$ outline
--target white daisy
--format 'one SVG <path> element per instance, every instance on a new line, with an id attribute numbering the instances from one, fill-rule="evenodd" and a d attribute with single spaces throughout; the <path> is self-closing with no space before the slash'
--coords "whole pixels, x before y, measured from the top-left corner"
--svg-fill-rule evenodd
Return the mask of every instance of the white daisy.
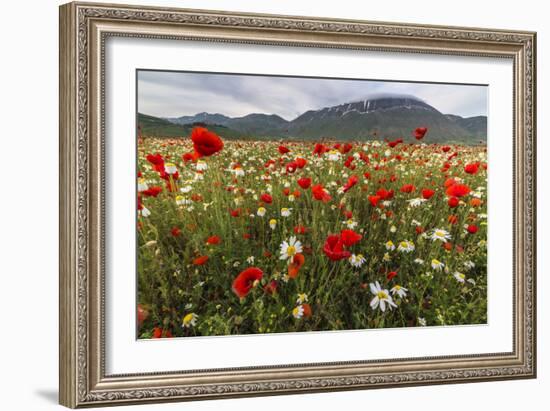
<path id="1" fill-rule="evenodd" d="M 177 167 L 172 163 L 166 163 L 165 166 L 165 172 L 170 175 L 172 175 L 176 173 L 177 171 Z"/>
<path id="2" fill-rule="evenodd" d="M 390 291 L 392 295 L 396 295 L 396 293 L 398 297 L 402 298 L 406 297 L 408 289 L 405 288 L 399 285 L 394 285 L 396 286 L 392 287 Z"/>
<path id="3" fill-rule="evenodd" d="M 349 219 L 343 222 L 343 224 L 349 229 L 354 229 L 358 224 L 357 222 L 352 219 Z"/>
<path id="4" fill-rule="evenodd" d="M 438 240 L 443 242 L 445 243 L 452 238 L 449 232 L 443 229 L 436 229 L 438 228 L 434 229 L 429 237 L 431 239 L 434 241 Z"/>
<path id="5" fill-rule="evenodd" d="M 141 192 L 148 190 L 148 186 L 145 180 L 146 179 L 141 178 L 139 179 L 138 180 L 138 191 Z"/>
<path id="6" fill-rule="evenodd" d="M 422 326 L 426 326 L 427 324 L 427 323 L 426 319 L 422 317 L 418 317 L 417 320 L 419 325 Z"/>
<path id="7" fill-rule="evenodd" d="M 366 261 L 366 260 L 362 254 L 356 254 L 358 255 L 352 254 L 348 259 L 351 265 L 358 268 L 362 266 Z"/>
<path id="8" fill-rule="evenodd" d="M 391 251 L 395 250 L 395 246 L 393 242 L 390 240 L 385 243 L 385 248 L 390 251 Z"/>
<path id="9" fill-rule="evenodd" d="M 292 208 L 281 208 L 281 216 L 285 217 L 289 217 L 291 214 Z"/>
<path id="10" fill-rule="evenodd" d="M 374 297 L 370 303 L 371 308 L 374 309 L 380 307 L 381 311 L 384 312 L 386 308 L 386 303 L 391 311 L 392 307 L 397 307 L 389 293 L 387 289 L 382 289 L 378 281 L 369 284 L 370 290 Z"/>
<path id="11" fill-rule="evenodd" d="M 263 207 L 259 207 L 257 211 L 257 215 L 261 217 L 264 217 L 266 213 L 266 209 Z"/>
<path id="12" fill-rule="evenodd" d="M 280 260 L 289 260 L 289 263 L 292 262 L 293 257 L 297 254 L 302 253 L 303 250 L 301 242 L 297 240 L 295 236 L 293 236 L 287 241 L 283 241 L 280 246 Z"/>
<path id="13" fill-rule="evenodd" d="M 240 167 L 237 167 L 232 170 L 232 171 L 237 177 L 241 177 L 245 175 L 245 171 Z"/>
<path id="14" fill-rule="evenodd" d="M 466 270 L 469 270 L 475 267 L 475 263 L 469 260 L 463 263 L 463 267 L 464 266 Z"/>
<path id="15" fill-rule="evenodd" d="M 408 200 L 410 208 L 411 207 L 417 207 L 421 205 L 427 201 L 426 199 L 422 198 L 413 198 L 415 199 Z"/>
<path id="16" fill-rule="evenodd" d="M 422 265 L 424 264 L 424 260 L 420 259 L 422 258 L 417 258 L 413 261 L 417 264 Z"/>
<path id="17" fill-rule="evenodd" d="M 208 166 L 206 162 L 201 160 L 198 160 L 196 164 L 196 170 L 199 171 L 203 171 L 207 170 Z"/>
<path id="18" fill-rule="evenodd" d="M 335 150 L 332 150 L 328 152 L 328 159 L 331 161 L 339 161 L 341 157 L 341 153 L 339 151 Z"/>
<path id="19" fill-rule="evenodd" d="M 277 224 L 277 220 L 276 219 L 272 219 L 269 221 L 269 225 L 272 230 L 274 230 L 275 229 Z"/>
<path id="20" fill-rule="evenodd" d="M 144 206 L 143 207 L 140 211 L 139 209 L 139 214 L 143 217 L 147 217 L 151 215 L 151 211 Z"/>
<path id="21" fill-rule="evenodd" d="M 302 305 L 298 305 L 293 309 L 292 314 L 294 318 L 299 319 L 303 317 L 304 313 L 304 309 Z"/>
<path id="22" fill-rule="evenodd" d="M 398 251 L 406 253 L 409 253 L 415 250 L 415 246 L 413 242 L 411 241 L 406 240 L 400 242 L 398 247 Z"/>
<path id="23" fill-rule="evenodd" d="M 308 302 L 308 297 L 306 293 L 301 293 L 297 294 L 298 298 L 297 297 L 296 303 L 301 305 L 302 304 L 306 302 Z"/>
<path id="24" fill-rule="evenodd" d="M 191 327 L 196 325 L 198 319 L 198 315 L 194 313 L 189 313 L 183 317 L 182 324 L 183 327 L 186 328 L 191 328 Z"/>
<path id="25" fill-rule="evenodd" d="M 440 261 L 436 259 L 432 259 L 431 264 L 431 266 L 434 270 L 441 271 L 445 265 L 445 264 Z"/>
<path id="26" fill-rule="evenodd" d="M 466 279 L 466 278 L 465 274 L 459 272 L 455 272 L 453 275 L 456 280 L 461 283 L 464 283 Z"/>
<path id="27" fill-rule="evenodd" d="M 188 185 L 184 186 L 180 188 L 180 192 L 185 193 L 190 193 L 188 192 L 192 191 L 192 187 L 191 185 Z"/>

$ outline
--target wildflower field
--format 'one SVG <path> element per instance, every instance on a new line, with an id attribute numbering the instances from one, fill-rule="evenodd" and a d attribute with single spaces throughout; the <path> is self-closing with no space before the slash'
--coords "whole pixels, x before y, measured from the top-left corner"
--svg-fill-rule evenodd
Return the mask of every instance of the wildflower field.
<path id="1" fill-rule="evenodd" d="M 445 325 L 484 324 L 487 320 L 487 147 L 431 144 L 424 128 L 412 130 L 417 142 L 408 144 L 402 140 L 346 142 L 240 141 L 223 139 L 203 127 L 195 127 L 190 137 L 173 139 L 140 137 L 138 147 L 137 206 L 138 258 L 138 297 L 137 318 L 139 338 L 156 338 Z"/>

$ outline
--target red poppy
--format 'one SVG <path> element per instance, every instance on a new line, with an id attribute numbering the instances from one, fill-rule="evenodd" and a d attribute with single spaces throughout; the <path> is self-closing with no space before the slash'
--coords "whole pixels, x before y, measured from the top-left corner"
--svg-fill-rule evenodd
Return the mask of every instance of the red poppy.
<path id="1" fill-rule="evenodd" d="M 163 338 L 163 337 L 167 338 L 171 338 L 173 336 L 171 331 L 167 329 L 166 330 L 159 327 L 154 327 L 153 332 L 152 338 Z"/>
<path id="2" fill-rule="evenodd" d="M 459 204 L 459 199 L 456 197 L 450 197 L 448 201 L 448 203 L 449 207 L 454 208 L 458 206 Z"/>
<path id="3" fill-rule="evenodd" d="M 466 185 L 457 183 L 452 185 L 448 187 L 446 192 L 448 196 L 461 197 L 462 197 L 470 193 L 471 189 Z"/>
<path id="4" fill-rule="evenodd" d="M 344 193 L 346 192 L 358 183 L 359 180 L 357 176 L 353 175 L 348 179 L 348 180 L 346 184 L 344 185 L 343 189 Z"/>
<path id="5" fill-rule="evenodd" d="M 425 199 L 429 200 L 435 193 L 435 191 L 430 189 L 423 189 L 422 192 L 422 197 Z"/>
<path id="6" fill-rule="evenodd" d="M 287 163 L 286 168 L 287 173 L 294 173 L 298 167 L 297 163 L 294 161 Z"/>
<path id="7" fill-rule="evenodd" d="M 441 148 L 443 152 L 447 152 L 450 151 L 451 147 L 447 146 L 444 146 Z"/>
<path id="8" fill-rule="evenodd" d="M 300 187 L 305 190 L 306 188 L 307 190 L 310 186 L 312 181 L 311 178 L 301 177 L 303 178 L 298 179 L 297 182 Z"/>
<path id="9" fill-rule="evenodd" d="M 477 173 L 478 172 L 479 164 L 477 163 L 471 163 L 466 165 L 465 164 L 464 171 L 467 173 L 472 175 Z"/>
<path id="10" fill-rule="evenodd" d="M 172 236 L 177 237 L 181 234 L 181 230 L 177 227 L 173 227 L 171 230 L 171 232 Z"/>
<path id="11" fill-rule="evenodd" d="M 377 191 L 376 194 L 378 196 L 383 200 L 388 200 L 394 197 L 394 191 L 392 190 L 387 190 L 383 188 Z"/>
<path id="12" fill-rule="evenodd" d="M 352 164 L 354 160 L 354 158 L 353 156 L 349 156 L 344 163 L 344 166 L 353 170 L 357 167 L 356 166 Z"/>
<path id="13" fill-rule="evenodd" d="M 473 234 L 477 233 L 478 229 L 478 227 L 474 225 L 468 225 L 467 229 L 468 233 Z"/>
<path id="14" fill-rule="evenodd" d="M 302 225 L 298 225 L 294 227 L 294 233 L 299 234 L 305 234 L 307 232 L 307 228 Z"/>
<path id="15" fill-rule="evenodd" d="M 455 215 L 450 215 L 448 218 L 448 222 L 453 225 L 457 224 L 458 222 L 458 217 Z"/>
<path id="16" fill-rule="evenodd" d="M 426 134 L 428 130 L 426 127 L 419 127 L 415 129 L 413 133 L 414 137 L 418 140 L 421 140 Z"/>
<path id="17" fill-rule="evenodd" d="M 327 238 L 323 247 L 323 251 L 328 258 L 333 261 L 349 258 L 351 253 L 343 248 L 344 244 L 339 235 L 329 235 Z"/>
<path id="18" fill-rule="evenodd" d="M 224 146 L 223 142 L 219 136 L 203 127 L 194 127 L 191 134 L 191 139 L 193 142 L 195 153 L 195 157 L 200 158 L 198 157 L 210 156 L 222 150 Z"/>
<path id="19" fill-rule="evenodd" d="M 403 139 L 396 139 L 398 140 L 390 141 L 388 144 L 389 147 L 393 148 L 397 146 L 398 144 L 403 143 Z"/>
<path id="20" fill-rule="evenodd" d="M 393 278 L 397 276 L 397 271 L 390 271 L 387 275 L 386 277 L 388 281 L 393 279 Z"/>
<path id="21" fill-rule="evenodd" d="M 331 200 L 332 198 L 320 183 L 312 187 L 312 193 L 315 199 L 320 201 L 327 202 Z"/>
<path id="22" fill-rule="evenodd" d="M 154 327 L 153 332 L 152 338 L 161 338 L 163 330 L 159 327 Z"/>
<path id="23" fill-rule="evenodd" d="M 343 154 L 345 154 L 352 150 L 353 146 L 351 143 L 345 143 L 340 149 Z"/>
<path id="24" fill-rule="evenodd" d="M 295 161 L 296 166 L 301 169 L 305 167 L 307 163 L 307 160 L 299 157 L 300 158 L 296 158 Z"/>
<path id="25" fill-rule="evenodd" d="M 229 210 L 232 217 L 239 217 L 241 213 L 241 209 L 239 208 L 235 209 L 232 210 L 232 209 Z"/>
<path id="26" fill-rule="evenodd" d="M 297 277 L 298 274 L 300 269 L 303 265 L 305 262 L 305 258 L 303 254 L 296 254 L 293 258 L 292 262 L 289 264 L 288 269 L 288 273 L 289 277 L 293 279 Z"/>
<path id="27" fill-rule="evenodd" d="M 302 303 L 303 312 L 303 316 L 304 318 L 308 318 L 311 317 L 312 313 L 311 307 L 310 304 L 306 303 L 304 303 L 303 305 Z"/>
<path id="28" fill-rule="evenodd" d="M 260 197 L 263 202 L 267 204 L 271 204 L 273 200 L 272 196 L 269 194 L 265 193 L 260 196 L 262 197 Z"/>
<path id="29" fill-rule="evenodd" d="M 377 195 L 370 195 L 369 194 L 368 199 L 372 206 L 376 207 L 378 203 L 381 199 L 381 197 Z"/>
<path id="30" fill-rule="evenodd" d="M 355 244 L 359 241 L 360 241 L 362 237 L 363 236 L 349 229 L 345 229 L 347 230 L 342 230 L 340 234 L 340 238 L 343 243 L 346 247 L 349 247 Z"/>
<path id="31" fill-rule="evenodd" d="M 263 275 L 263 271 L 256 267 L 250 267 L 241 272 L 234 280 L 232 285 L 232 289 L 235 294 L 240 298 L 244 298 L 250 291 L 255 284 L 255 282 L 261 280 Z"/>
<path id="32" fill-rule="evenodd" d="M 153 187 L 149 187 L 148 189 L 141 192 L 142 195 L 150 197 L 157 197 L 162 191 L 162 187 L 156 186 L 151 186 Z"/>
<path id="33" fill-rule="evenodd" d="M 264 292 L 270 295 L 276 294 L 277 293 L 278 285 L 277 281 L 273 280 L 270 281 L 272 282 L 270 282 L 263 287 Z"/>
<path id="34" fill-rule="evenodd" d="M 411 193 L 415 191 L 416 189 L 416 187 L 412 184 L 406 184 L 401 187 L 400 191 L 406 193 Z"/>
<path id="35" fill-rule="evenodd" d="M 291 150 L 286 147 L 282 145 L 281 144 L 278 148 L 279 153 L 281 154 L 285 154 L 291 152 L 289 151 Z"/>
<path id="36" fill-rule="evenodd" d="M 182 156 L 182 160 L 183 158 L 184 162 L 189 162 L 194 160 L 195 158 L 194 154 L 192 153 L 185 153 Z"/>
<path id="37" fill-rule="evenodd" d="M 455 179 L 453 178 L 449 178 L 445 181 L 444 186 L 447 188 L 457 183 Z"/>
<path id="38" fill-rule="evenodd" d="M 320 143 L 316 143 L 314 147 L 314 149 L 313 154 L 317 154 L 319 157 L 323 154 L 328 151 L 328 149 L 325 145 Z"/>
<path id="39" fill-rule="evenodd" d="M 150 154 L 149 153 L 146 157 L 147 161 L 148 161 L 153 165 L 153 169 L 158 172 L 164 172 L 164 161 L 163 157 L 159 154 L 158 153 L 154 155 Z"/>
<path id="40" fill-rule="evenodd" d="M 220 244 L 221 240 L 220 236 L 214 235 L 209 237 L 208 238 L 206 241 L 207 244 L 214 245 Z"/>
<path id="41" fill-rule="evenodd" d="M 192 263 L 194 264 L 192 265 L 202 265 L 206 264 L 209 258 L 208 256 L 204 255 L 202 256 L 200 256 L 194 259 Z"/>
<path id="42" fill-rule="evenodd" d="M 424 228 L 420 226 L 416 226 L 415 228 L 415 232 L 419 235 L 423 233 L 424 232 Z"/>

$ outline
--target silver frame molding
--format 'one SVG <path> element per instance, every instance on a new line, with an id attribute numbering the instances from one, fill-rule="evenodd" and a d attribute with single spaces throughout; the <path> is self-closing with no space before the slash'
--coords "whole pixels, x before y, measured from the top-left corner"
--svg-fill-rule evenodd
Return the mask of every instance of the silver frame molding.
<path id="1" fill-rule="evenodd" d="M 528 32 L 297 17 L 85 3 L 70 3 L 60 7 L 60 340 L 60 403 L 70 408 L 134 403 L 191 400 L 450 383 L 456 383 L 536 377 L 536 33 Z M 294 46 L 493 57 L 512 59 L 514 66 L 514 171 L 513 192 L 514 218 L 514 348 L 512 352 L 475 355 L 275 366 L 128 375 L 105 375 L 104 318 L 104 155 L 104 52 L 106 39 L 114 36 Z"/>

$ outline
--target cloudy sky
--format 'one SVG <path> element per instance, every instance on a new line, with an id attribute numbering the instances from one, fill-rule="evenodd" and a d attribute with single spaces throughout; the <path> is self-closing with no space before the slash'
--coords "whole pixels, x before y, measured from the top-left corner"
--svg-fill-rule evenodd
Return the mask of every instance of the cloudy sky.
<path id="1" fill-rule="evenodd" d="M 459 115 L 465 117 L 487 114 L 487 86 L 372 81 L 368 80 L 351 80 L 218 74 L 153 71 L 138 71 L 138 112 L 160 117 L 178 117 L 184 115 L 192 115 L 202 112 L 219 113 L 232 117 L 242 116 L 253 113 L 277 114 L 288 120 L 292 120 L 303 112 L 365 99 L 369 96 L 390 93 L 413 95 L 423 100 L 443 113 Z"/>

